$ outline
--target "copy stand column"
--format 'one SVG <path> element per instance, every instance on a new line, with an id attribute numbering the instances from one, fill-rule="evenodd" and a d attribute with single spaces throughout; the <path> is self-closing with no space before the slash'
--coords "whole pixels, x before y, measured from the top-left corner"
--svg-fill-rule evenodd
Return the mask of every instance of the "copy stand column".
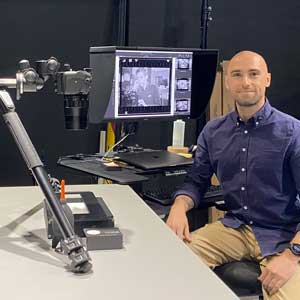
<path id="1" fill-rule="evenodd" d="M 15 110 L 14 104 L 10 96 L 6 90 L 2 89 L 0 92 L 0 101 L 2 114 L 6 124 L 14 138 L 15 141 L 28 167 L 31 171 L 45 196 L 47 205 L 59 228 L 63 237 L 61 241 L 61 245 L 65 254 L 67 254 L 71 262 L 71 268 L 73 272 L 88 272 L 92 267 L 88 253 L 83 246 L 80 238 L 76 236 L 73 229 L 64 212 L 60 202 L 53 190 L 53 189 L 49 181 L 47 173 L 24 127 Z"/>

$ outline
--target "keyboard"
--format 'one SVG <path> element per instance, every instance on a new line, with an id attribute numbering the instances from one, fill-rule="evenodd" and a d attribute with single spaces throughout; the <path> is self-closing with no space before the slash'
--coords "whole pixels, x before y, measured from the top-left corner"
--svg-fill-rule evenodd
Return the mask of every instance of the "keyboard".
<path id="1" fill-rule="evenodd" d="M 215 185 L 211 185 L 206 193 L 205 192 L 204 199 L 209 199 L 222 196 L 222 189 L 220 185 L 216 186 Z"/>
<path id="2" fill-rule="evenodd" d="M 165 206 L 172 205 L 174 200 L 172 196 L 175 191 L 173 186 L 172 190 L 168 187 L 161 187 L 155 190 L 153 189 L 148 191 L 144 191 L 143 194 L 143 198 L 146 200 L 152 201 L 160 204 Z M 213 205 L 214 203 L 214 199 L 217 198 L 221 198 L 222 196 L 222 190 L 220 186 L 215 186 L 211 185 L 205 194 L 204 197 L 205 203 Z"/>

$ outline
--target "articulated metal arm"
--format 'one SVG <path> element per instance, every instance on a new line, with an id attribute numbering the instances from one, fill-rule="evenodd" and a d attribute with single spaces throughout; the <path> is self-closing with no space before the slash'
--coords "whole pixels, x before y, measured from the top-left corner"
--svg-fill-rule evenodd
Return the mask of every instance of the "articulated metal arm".
<path id="1" fill-rule="evenodd" d="M 73 272 L 87 272 L 91 270 L 92 266 L 88 252 L 84 247 L 80 238 L 76 236 L 72 227 L 63 209 L 60 201 L 54 191 L 44 167 L 18 115 L 15 111 L 15 106 L 8 92 L 2 87 L 16 88 L 17 85 L 23 86 L 22 81 L 21 75 L 20 78 L 14 79 L 0 79 L 0 107 L 5 123 L 9 129 L 22 155 L 24 160 L 31 171 L 42 191 L 46 199 L 46 204 L 58 225 L 62 236 L 61 245 L 65 254 L 67 254 L 71 261 L 71 268 Z M 27 87 L 32 88 L 28 84 Z M 37 87 L 41 87 L 41 85 L 37 85 Z"/>

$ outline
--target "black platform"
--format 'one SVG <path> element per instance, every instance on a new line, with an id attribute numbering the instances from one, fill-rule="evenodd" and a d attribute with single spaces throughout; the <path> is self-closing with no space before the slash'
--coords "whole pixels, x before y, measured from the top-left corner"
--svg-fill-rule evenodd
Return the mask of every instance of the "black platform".
<path id="1" fill-rule="evenodd" d="M 94 175 L 106 179 L 111 180 L 119 184 L 129 184 L 146 181 L 149 179 L 142 175 L 137 174 L 138 170 L 128 167 L 123 166 L 120 170 L 109 170 L 104 166 L 102 161 L 98 158 L 93 158 L 87 157 L 82 159 L 64 158 L 60 158 L 57 165 L 59 165 L 80 171 Z"/>

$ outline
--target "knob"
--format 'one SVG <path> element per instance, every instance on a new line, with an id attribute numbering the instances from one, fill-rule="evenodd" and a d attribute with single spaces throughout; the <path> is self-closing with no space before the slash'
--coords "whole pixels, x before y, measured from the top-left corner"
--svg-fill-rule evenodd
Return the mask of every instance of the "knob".
<path id="1" fill-rule="evenodd" d="M 27 69 L 31 68 L 30 67 L 30 65 L 29 61 L 24 59 L 25 60 L 21 60 L 19 63 L 19 67 L 21 71 Z"/>
<path id="2" fill-rule="evenodd" d="M 33 70 L 28 70 L 24 75 L 24 77 L 26 81 L 26 82 L 30 83 L 34 83 L 36 81 L 37 77 L 37 75 L 35 71 Z"/>
<path id="3" fill-rule="evenodd" d="M 66 71 L 70 71 L 71 69 L 70 64 L 64 64 L 64 68 Z"/>
<path id="4" fill-rule="evenodd" d="M 59 65 L 56 59 L 54 58 L 50 58 L 48 61 L 47 65 L 48 69 L 50 72 L 54 72 L 58 69 Z"/>

